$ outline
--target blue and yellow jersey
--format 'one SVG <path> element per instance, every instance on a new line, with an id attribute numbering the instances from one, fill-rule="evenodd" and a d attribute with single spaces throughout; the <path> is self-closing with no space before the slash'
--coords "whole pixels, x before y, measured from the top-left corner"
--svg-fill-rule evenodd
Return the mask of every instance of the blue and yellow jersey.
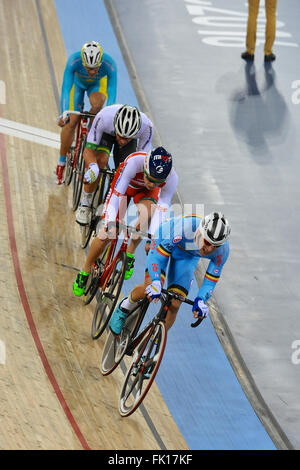
<path id="1" fill-rule="evenodd" d="M 117 67 L 115 62 L 109 54 L 103 52 L 102 60 L 99 71 L 93 78 L 89 76 L 82 62 L 81 55 L 81 51 L 77 51 L 70 55 L 65 68 L 62 87 L 61 98 L 61 113 L 66 110 L 71 109 L 76 109 L 76 106 L 72 102 L 75 91 L 76 93 L 75 87 L 83 92 L 85 91 L 89 94 L 93 91 L 98 91 L 104 93 L 107 97 L 107 106 L 114 104 L 116 102 L 117 88 Z"/>

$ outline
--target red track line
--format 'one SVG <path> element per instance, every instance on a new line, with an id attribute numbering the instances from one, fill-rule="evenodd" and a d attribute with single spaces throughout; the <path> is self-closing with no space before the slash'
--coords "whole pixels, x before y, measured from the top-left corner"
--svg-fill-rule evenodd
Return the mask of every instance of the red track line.
<path id="1" fill-rule="evenodd" d="M 38 334 L 33 318 L 23 282 L 20 266 L 14 228 L 13 216 L 10 191 L 9 182 L 9 177 L 7 163 L 4 135 L 0 133 L 0 148 L 2 167 L 2 172 L 3 188 L 4 192 L 10 245 L 14 270 L 20 297 L 30 330 L 47 375 L 61 405 L 70 423 L 82 446 L 86 450 L 90 450 L 90 447 L 82 434 L 68 406 L 51 368 L 47 358 Z"/>

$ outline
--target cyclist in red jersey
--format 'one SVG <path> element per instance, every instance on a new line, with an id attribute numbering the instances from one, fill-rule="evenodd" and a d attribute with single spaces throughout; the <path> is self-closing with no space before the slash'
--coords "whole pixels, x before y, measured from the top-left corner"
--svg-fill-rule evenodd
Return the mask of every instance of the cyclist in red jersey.
<path id="1" fill-rule="evenodd" d="M 114 229 L 108 230 L 109 223 L 124 218 L 129 203 L 132 197 L 137 207 L 138 213 L 138 219 L 137 228 L 145 232 L 153 233 L 166 217 L 166 213 L 177 186 L 178 178 L 176 171 L 172 167 L 172 156 L 162 146 L 148 152 L 137 152 L 129 155 L 119 167 L 112 182 L 110 190 L 105 203 L 102 215 L 103 226 L 99 231 L 98 236 L 93 240 L 84 266 L 73 284 L 73 293 L 78 296 L 83 295 L 92 266 L 96 259 L 101 255 L 110 239 L 116 235 Z M 129 279 L 133 272 L 135 251 L 141 239 L 138 233 L 132 237 L 127 251 L 128 263 L 125 279 Z M 148 231 L 149 222 L 150 226 Z"/>

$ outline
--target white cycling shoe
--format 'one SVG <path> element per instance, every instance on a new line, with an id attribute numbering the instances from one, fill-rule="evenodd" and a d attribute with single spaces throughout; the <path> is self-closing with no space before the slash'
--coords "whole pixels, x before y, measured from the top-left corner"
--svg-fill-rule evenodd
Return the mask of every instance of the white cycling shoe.
<path id="1" fill-rule="evenodd" d="M 77 210 L 76 213 L 76 222 L 81 225 L 87 225 L 90 223 L 91 219 L 91 214 L 92 210 L 91 207 L 80 205 Z"/>

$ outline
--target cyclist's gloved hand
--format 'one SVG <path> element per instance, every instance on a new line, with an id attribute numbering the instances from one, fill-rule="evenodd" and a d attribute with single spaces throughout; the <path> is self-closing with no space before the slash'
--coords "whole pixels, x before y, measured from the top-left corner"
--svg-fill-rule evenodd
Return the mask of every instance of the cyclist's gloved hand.
<path id="1" fill-rule="evenodd" d="M 88 169 L 85 173 L 84 178 L 85 182 L 90 184 L 95 182 L 98 177 L 99 173 L 99 168 L 97 164 L 98 163 L 91 163 L 88 168 Z"/>
<path id="2" fill-rule="evenodd" d="M 67 115 L 64 119 L 63 114 L 61 114 L 57 119 L 57 126 L 58 124 L 61 128 L 62 127 L 68 122 L 70 118 L 69 119 L 69 115 Z"/>
<path id="3" fill-rule="evenodd" d="M 197 312 L 198 319 L 199 317 L 203 317 L 206 318 L 209 312 L 209 308 L 204 302 L 202 298 L 198 297 L 196 297 L 194 301 L 194 303 L 192 309 L 193 312 Z"/>
<path id="4" fill-rule="evenodd" d="M 147 295 L 153 299 L 158 298 L 160 297 L 161 293 L 161 282 L 157 280 L 156 280 L 146 287 L 146 291 Z"/>

